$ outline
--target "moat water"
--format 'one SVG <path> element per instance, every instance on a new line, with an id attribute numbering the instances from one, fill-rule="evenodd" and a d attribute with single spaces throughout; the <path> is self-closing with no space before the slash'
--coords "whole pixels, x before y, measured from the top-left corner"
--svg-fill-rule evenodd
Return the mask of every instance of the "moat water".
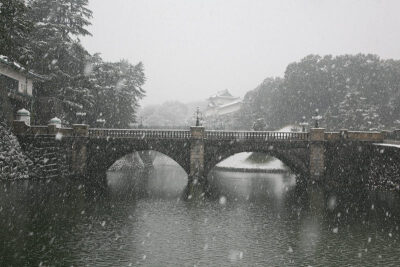
<path id="1" fill-rule="evenodd" d="M 188 179 L 181 168 L 173 166 L 160 166 L 153 170 L 127 173 L 109 173 L 106 187 L 97 187 L 91 184 L 70 180 L 44 181 L 26 181 L 0 184 L 0 266 L 239 266 L 377 266 L 398 266 L 400 262 L 400 199 L 398 193 L 377 191 L 360 188 L 347 188 L 340 190 L 299 186 L 293 176 L 288 174 L 257 174 L 214 171 L 208 178 L 213 196 L 202 202 L 188 202 L 180 200 Z"/>

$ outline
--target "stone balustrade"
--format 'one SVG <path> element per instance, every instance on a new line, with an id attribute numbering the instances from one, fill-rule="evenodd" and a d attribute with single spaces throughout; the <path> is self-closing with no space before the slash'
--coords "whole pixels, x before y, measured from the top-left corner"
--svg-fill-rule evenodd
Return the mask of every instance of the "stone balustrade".
<path id="1" fill-rule="evenodd" d="M 381 142 L 386 139 L 385 137 L 386 135 L 384 131 L 380 132 L 358 131 L 354 131 L 342 130 L 339 132 L 325 132 L 325 140 L 328 141 L 338 141 L 342 140 L 355 141 L 362 141 L 377 142 Z"/>
<path id="2" fill-rule="evenodd" d="M 303 132 L 288 132 L 266 131 L 205 131 L 205 138 L 214 140 L 217 139 L 226 139 L 249 140 L 266 140 L 264 141 L 271 140 L 308 140 L 310 134 Z"/>
<path id="3" fill-rule="evenodd" d="M 95 129 L 89 129 L 89 138 L 101 138 L 105 137 L 122 138 L 153 139 L 186 139 L 191 137 L 190 130 L 163 130 L 151 129 L 153 130 L 147 129 L 146 130 L 140 129 L 99 129 L 93 128 Z"/>

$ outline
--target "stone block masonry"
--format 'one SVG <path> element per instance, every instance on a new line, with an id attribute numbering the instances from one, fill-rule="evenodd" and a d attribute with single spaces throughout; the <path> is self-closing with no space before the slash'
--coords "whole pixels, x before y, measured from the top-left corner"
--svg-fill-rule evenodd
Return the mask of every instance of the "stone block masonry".
<path id="1" fill-rule="evenodd" d="M 204 173 L 204 127 L 191 127 L 191 133 L 192 139 L 191 137 L 190 158 L 190 174 L 188 174 L 192 177 L 203 177 Z"/>
<path id="2" fill-rule="evenodd" d="M 310 131 L 310 154 L 309 158 L 310 158 L 309 168 L 311 179 L 315 180 L 319 180 L 319 178 L 323 176 L 325 172 L 325 144 L 324 146 L 325 138 L 325 129 L 321 128 L 312 128 Z"/>
<path id="3" fill-rule="evenodd" d="M 75 125 L 71 128 L 60 128 L 53 124 L 45 126 L 29 126 L 23 121 L 14 121 L 13 126 L 13 130 L 17 137 L 22 149 L 28 157 L 32 161 L 36 171 L 33 177 L 38 178 L 53 178 L 65 176 L 77 175 L 82 176 L 86 175 L 87 151 L 86 145 L 88 140 L 88 125 Z"/>
<path id="4" fill-rule="evenodd" d="M 34 178 L 38 178 L 49 179 L 61 177 L 69 174 L 69 160 L 65 151 L 68 150 L 68 144 L 70 140 L 57 140 L 55 136 L 47 135 L 43 135 L 41 136 L 18 136 L 19 142 L 26 155 L 31 159 L 34 165 L 36 173 L 32 175 Z"/>

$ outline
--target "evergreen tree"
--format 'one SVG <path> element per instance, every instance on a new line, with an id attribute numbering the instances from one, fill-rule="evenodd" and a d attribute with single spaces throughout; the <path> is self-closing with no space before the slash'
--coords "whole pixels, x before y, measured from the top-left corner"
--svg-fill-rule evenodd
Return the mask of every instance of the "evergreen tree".
<path id="1" fill-rule="evenodd" d="M 23 64 L 28 63 L 32 58 L 32 52 L 29 46 L 29 42 L 28 41 L 30 32 L 32 28 L 31 25 L 32 25 L 28 15 L 28 9 L 23 0 L 0 0 L 0 55 L 7 56 L 11 60 L 19 62 Z"/>
<path id="2" fill-rule="evenodd" d="M 142 64 L 133 65 L 126 61 L 115 63 L 103 62 L 99 54 L 91 56 L 80 43 L 79 37 L 91 34 L 86 28 L 90 25 L 90 20 L 92 13 L 88 8 L 88 0 L 26 0 L 27 4 L 22 0 L 0 0 L 0 53 L 14 60 L 23 59 L 29 69 L 49 77 L 41 84 L 37 96 L 54 96 L 62 101 L 65 113 L 57 115 L 67 124 L 77 122 L 76 112 L 87 112 L 89 122 L 94 124 L 97 118 L 102 117 L 106 119 L 108 127 L 128 127 L 130 123 L 135 121 L 135 112 L 138 106 L 138 101 L 145 95 L 142 86 L 145 80 Z"/>
<path id="3" fill-rule="evenodd" d="M 274 129 L 290 124 L 298 124 L 304 115 L 311 122 L 310 118 L 317 108 L 323 116 L 322 126 L 332 130 L 336 130 L 341 128 L 370 130 L 394 127 L 396 122 L 400 116 L 400 61 L 392 60 L 383 60 L 375 55 L 357 54 L 359 55 L 344 55 L 335 57 L 329 56 L 321 57 L 317 55 L 311 55 L 304 58 L 299 62 L 292 63 L 286 69 L 284 78 L 280 84 L 273 85 L 268 78 L 257 88 L 246 95 L 241 113 L 247 118 L 240 120 L 245 127 L 244 121 L 253 121 L 261 117 Z"/>
<path id="4" fill-rule="evenodd" d="M 93 125 L 98 117 L 106 120 L 105 126 L 113 128 L 125 128 L 130 126 L 130 124 L 135 122 L 135 112 L 139 105 L 138 102 L 144 95 L 145 91 L 141 88 L 145 81 L 142 62 L 134 66 L 127 61 L 123 60 L 117 63 L 104 62 L 97 56 L 94 61 L 93 70 L 90 76 L 91 90 L 94 96 L 94 107 L 89 117 L 89 119 Z"/>
<path id="5" fill-rule="evenodd" d="M 62 101 L 65 113 L 59 115 L 66 123 L 71 122 L 76 122 L 75 115 L 77 111 L 86 110 L 92 107 L 93 103 L 93 97 L 88 87 L 89 83 L 85 74 L 85 68 L 91 58 L 90 54 L 84 49 L 79 40 L 79 36 L 91 35 L 85 28 L 90 24 L 89 20 L 93 13 L 87 8 L 88 0 L 32 0 L 29 2 L 30 8 L 30 15 L 34 24 L 34 29 L 32 32 L 31 40 L 34 53 L 34 59 L 31 66 L 36 72 L 47 75 L 50 79 L 43 83 L 40 91 L 40 95 L 49 96 L 55 96 Z"/>

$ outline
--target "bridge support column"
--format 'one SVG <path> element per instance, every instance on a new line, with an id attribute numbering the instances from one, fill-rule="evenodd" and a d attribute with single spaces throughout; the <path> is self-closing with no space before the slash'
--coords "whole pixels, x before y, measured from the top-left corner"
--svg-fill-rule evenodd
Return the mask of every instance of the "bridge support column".
<path id="1" fill-rule="evenodd" d="M 71 153 L 70 160 L 71 158 L 71 173 L 78 176 L 85 176 L 87 173 L 87 140 L 89 135 L 88 126 L 89 125 L 79 124 L 72 125 L 73 129 L 73 133 L 74 137 L 72 142 Z"/>
<path id="2" fill-rule="evenodd" d="M 190 157 L 190 169 L 188 185 L 188 198 L 194 198 L 203 197 L 205 189 L 206 179 L 204 171 L 204 140 L 205 134 L 204 127 L 200 126 L 191 126 Z"/>
<path id="3" fill-rule="evenodd" d="M 310 175 L 312 180 L 317 181 L 324 175 L 325 169 L 325 147 L 324 143 L 325 139 L 325 128 L 312 128 L 310 131 L 310 163 L 309 161 Z"/>

